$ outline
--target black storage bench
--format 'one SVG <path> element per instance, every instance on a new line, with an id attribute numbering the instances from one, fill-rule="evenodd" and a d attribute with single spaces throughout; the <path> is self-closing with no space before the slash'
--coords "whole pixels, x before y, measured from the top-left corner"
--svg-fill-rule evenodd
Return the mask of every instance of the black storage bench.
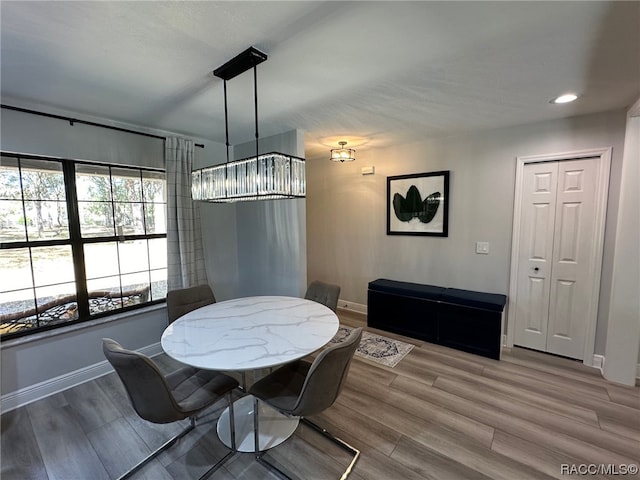
<path id="1" fill-rule="evenodd" d="M 500 359 L 503 322 L 503 312 L 506 301 L 506 295 L 479 292 L 384 279 L 378 279 L 369 283 L 368 294 L 368 326 L 404 335 L 495 359 Z"/>
<path id="2" fill-rule="evenodd" d="M 435 343 L 438 337 L 438 307 L 442 295 L 446 289 L 442 287 L 383 279 L 379 279 L 369 283 L 368 289 L 367 324 L 371 327 Z"/>

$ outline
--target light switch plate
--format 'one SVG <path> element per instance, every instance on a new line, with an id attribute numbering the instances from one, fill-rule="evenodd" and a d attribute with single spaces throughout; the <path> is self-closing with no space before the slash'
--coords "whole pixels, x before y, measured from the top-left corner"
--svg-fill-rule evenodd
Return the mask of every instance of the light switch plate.
<path id="1" fill-rule="evenodd" d="M 479 254 L 488 254 L 489 252 L 489 242 L 476 242 L 476 253 Z"/>

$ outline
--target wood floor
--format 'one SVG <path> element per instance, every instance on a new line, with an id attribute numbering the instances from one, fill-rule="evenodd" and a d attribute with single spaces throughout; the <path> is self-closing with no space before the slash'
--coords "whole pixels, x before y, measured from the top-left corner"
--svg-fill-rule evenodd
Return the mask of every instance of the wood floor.
<path id="1" fill-rule="evenodd" d="M 610 468 L 640 464 L 640 388 L 625 387 L 605 382 L 598 371 L 572 361 L 517 348 L 505 353 L 501 362 L 382 332 L 417 345 L 395 368 L 387 368 L 355 358 L 345 388 L 335 405 L 312 419 L 363 452 L 350 478 L 358 480 L 479 479 L 523 480 L 527 479 L 568 478 L 568 466 L 605 464 Z M 116 478 L 181 427 L 177 425 L 156 426 L 139 419 L 132 409 L 117 376 L 111 374 L 1 415 L 1 480 L 25 479 L 94 480 Z M 152 480 L 196 478 L 226 453 L 215 432 L 215 422 L 224 405 L 220 404 L 207 413 L 195 430 L 133 477 Z M 301 425 L 294 436 L 269 453 L 269 458 L 304 480 L 336 479 L 348 461 L 347 455 L 316 433 Z M 236 454 L 211 479 L 266 479 L 277 478 L 255 462 L 251 453 Z M 341 322 L 354 326 L 364 325 L 361 318 L 340 312 Z M 162 355 L 156 360 L 168 369 L 176 364 Z M 606 474 L 588 477 L 607 478 Z"/>

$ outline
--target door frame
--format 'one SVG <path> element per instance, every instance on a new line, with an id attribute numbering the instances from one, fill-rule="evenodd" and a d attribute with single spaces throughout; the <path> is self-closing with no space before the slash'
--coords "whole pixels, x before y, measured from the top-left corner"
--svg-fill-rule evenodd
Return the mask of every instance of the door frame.
<path id="1" fill-rule="evenodd" d="M 520 235 L 523 180 L 525 164 L 557 161 L 577 160 L 588 158 L 598 158 L 598 168 L 596 182 L 596 212 L 594 223 L 596 233 L 592 253 L 595 265 L 592 282 L 588 317 L 586 323 L 587 329 L 583 354 L 583 364 L 590 366 L 594 366 L 595 339 L 604 247 L 605 228 L 612 147 L 592 149 L 549 154 L 516 157 L 516 169 L 512 234 L 512 244 L 507 315 L 507 325 L 506 346 L 510 348 L 514 346 L 515 328 L 515 303 L 517 288 L 518 257 L 520 245 Z"/>

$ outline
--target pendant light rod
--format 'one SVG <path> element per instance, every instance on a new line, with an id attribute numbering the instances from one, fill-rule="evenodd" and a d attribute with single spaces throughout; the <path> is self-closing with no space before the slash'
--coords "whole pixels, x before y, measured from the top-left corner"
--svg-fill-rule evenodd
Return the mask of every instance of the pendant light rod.
<path id="1" fill-rule="evenodd" d="M 225 130 L 226 152 L 226 162 L 228 163 L 230 159 L 230 151 L 229 153 L 230 147 L 229 137 L 228 118 L 227 95 L 227 81 L 225 80 L 223 81 L 224 97 L 224 103 L 225 125 Z"/>
<path id="2" fill-rule="evenodd" d="M 254 97 L 255 119 L 255 131 L 256 153 L 256 157 L 260 156 L 259 155 L 259 140 L 258 117 L 258 101 L 257 78 L 257 66 L 254 65 L 253 69 L 254 71 Z"/>

